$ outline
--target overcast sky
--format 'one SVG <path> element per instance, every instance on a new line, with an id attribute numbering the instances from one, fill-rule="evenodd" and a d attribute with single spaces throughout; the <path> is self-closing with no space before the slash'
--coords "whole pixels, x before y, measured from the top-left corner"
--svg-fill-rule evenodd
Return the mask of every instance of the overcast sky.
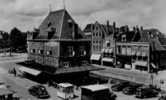
<path id="1" fill-rule="evenodd" d="M 84 28 L 86 24 L 91 23 L 97 20 L 101 23 L 106 23 L 107 20 L 109 20 L 111 24 L 114 20 L 116 22 L 118 26 L 125 25 L 129 25 L 131 28 L 134 24 L 135 25 L 143 26 L 147 28 L 156 28 L 160 29 L 161 32 L 165 32 L 166 33 L 166 0 L 65 0 L 65 2 L 66 8 L 71 15 L 82 28 Z M 49 5 L 51 4 L 52 11 L 53 10 L 63 9 L 63 0 L 0 0 L 0 30 L 9 31 L 14 27 L 17 27 L 23 31 L 31 30 L 35 27 L 37 27 L 41 24 L 42 20 L 46 17 L 49 11 Z"/>

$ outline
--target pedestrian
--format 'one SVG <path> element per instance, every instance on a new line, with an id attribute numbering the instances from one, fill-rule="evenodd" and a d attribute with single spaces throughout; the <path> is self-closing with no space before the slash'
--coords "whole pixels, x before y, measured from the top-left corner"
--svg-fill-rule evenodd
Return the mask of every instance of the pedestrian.
<path id="1" fill-rule="evenodd" d="M 15 77 L 17 73 L 15 68 L 13 68 L 13 73 Z"/>
<path id="2" fill-rule="evenodd" d="M 9 67 L 8 73 L 11 74 L 11 69 Z"/>
<path id="3" fill-rule="evenodd" d="M 52 80 L 50 80 L 52 79 L 48 80 L 48 85 L 49 87 L 52 86 Z"/>

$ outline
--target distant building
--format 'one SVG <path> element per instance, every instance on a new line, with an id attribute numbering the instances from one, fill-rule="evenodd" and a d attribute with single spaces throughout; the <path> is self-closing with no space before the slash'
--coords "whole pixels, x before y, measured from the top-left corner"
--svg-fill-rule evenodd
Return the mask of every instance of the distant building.
<path id="1" fill-rule="evenodd" d="M 166 51 L 160 40 L 164 38 L 158 38 L 161 37 L 161 33 L 155 29 L 143 29 L 143 27 L 139 28 L 137 27 L 139 26 L 133 27 L 133 31 L 132 29 L 131 31 L 127 25 L 117 28 L 114 22 L 112 26 L 109 25 L 109 22 L 107 22 L 107 25 L 103 25 L 96 22 L 97 23 L 93 24 L 93 28 L 91 28 L 92 37 L 91 41 L 92 41 L 91 49 L 92 47 L 91 62 L 92 64 L 96 64 L 113 67 L 117 67 L 127 69 L 149 72 L 153 72 L 154 70 L 166 65 L 163 61 L 164 57 Z"/>
<path id="2" fill-rule="evenodd" d="M 91 58 L 91 63 L 101 64 L 101 61 L 102 51 L 104 47 L 104 44 L 108 38 L 109 40 L 112 38 L 106 37 L 111 35 L 113 30 L 113 26 L 109 25 L 109 21 L 107 24 L 108 25 L 104 25 L 97 22 L 94 23 L 96 24 L 88 24 L 86 28 L 85 27 L 84 32 L 87 32 L 91 34 L 91 45 L 92 43 L 91 48 L 91 56 L 90 60 Z"/>
<path id="3" fill-rule="evenodd" d="M 51 11 L 48 15 L 44 20 L 39 27 L 39 31 L 34 34 L 29 34 L 28 37 L 28 59 L 31 60 L 35 61 L 35 62 L 40 64 L 45 65 L 56 68 L 66 68 L 70 67 L 79 66 L 89 63 L 90 53 L 90 41 L 89 39 L 85 39 L 85 37 L 83 33 L 77 24 L 72 18 L 69 14 L 65 9 L 64 9 L 56 11 L 52 12 Z"/>

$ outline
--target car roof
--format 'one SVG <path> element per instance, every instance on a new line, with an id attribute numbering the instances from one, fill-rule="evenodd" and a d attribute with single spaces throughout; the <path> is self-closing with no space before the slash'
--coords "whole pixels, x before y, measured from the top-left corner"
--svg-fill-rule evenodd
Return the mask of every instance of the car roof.
<path id="1" fill-rule="evenodd" d="M 93 92 L 103 90 L 109 89 L 109 87 L 105 85 L 100 84 L 96 84 L 94 85 L 89 85 L 80 87 L 86 89 L 87 89 Z"/>
<path id="2" fill-rule="evenodd" d="M 74 85 L 70 83 L 60 83 L 57 85 L 65 88 L 70 87 L 71 87 Z"/>

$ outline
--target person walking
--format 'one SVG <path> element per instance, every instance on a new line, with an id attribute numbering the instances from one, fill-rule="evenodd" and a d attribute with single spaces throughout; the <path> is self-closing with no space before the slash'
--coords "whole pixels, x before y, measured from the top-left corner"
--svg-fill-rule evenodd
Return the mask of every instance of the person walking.
<path id="1" fill-rule="evenodd" d="M 17 69 L 13 68 L 13 73 L 15 77 L 17 74 L 16 70 Z"/>

